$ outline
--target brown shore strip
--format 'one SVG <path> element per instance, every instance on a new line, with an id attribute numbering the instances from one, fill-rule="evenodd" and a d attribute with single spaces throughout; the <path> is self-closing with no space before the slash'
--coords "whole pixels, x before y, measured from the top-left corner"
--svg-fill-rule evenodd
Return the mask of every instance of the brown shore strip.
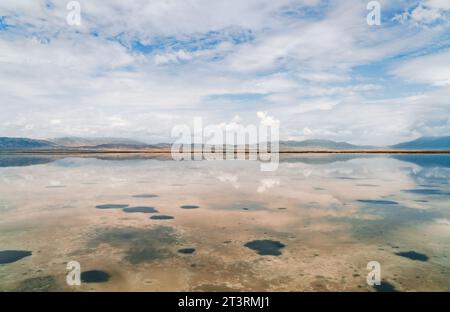
<path id="1" fill-rule="evenodd" d="M 76 155 L 84 155 L 107 154 L 171 154 L 171 150 L 167 149 L 143 150 L 114 150 L 110 149 L 106 150 L 83 150 L 71 149 L 67 150 L 63 149 L 59 150 L 58 149 L 50 150 L 38 149 L 40 150 L 0 150 L 0 155 Z M 278 154 L 450 154 L 450 150 L 280 150 Z M 204 154 L 223 154 L 227 151 L 216 151 L 218 152 L 206 153 Z M 245 154 L 260 153 L 257 151 L 245 151 Z M 195 154 L 202 153 L 201 149 L 190 153 Z"/>

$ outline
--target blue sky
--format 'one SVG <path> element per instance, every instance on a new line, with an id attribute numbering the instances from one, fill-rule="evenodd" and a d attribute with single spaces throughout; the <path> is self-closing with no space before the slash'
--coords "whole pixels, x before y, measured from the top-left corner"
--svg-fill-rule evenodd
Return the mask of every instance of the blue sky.
<path id="1" fill-rule="evenodd" d="M 0 119 L 0 136 L 47 138 L 64 136 L 109 137 L 130 137 L 152 143 L 174 140 L 170 137 L 172 126 L 185 123 L 190 124 L 195 116 L 203 117 L 204 124 L 258 123 L 257 112 L 263 112 L 279 121 L 281 139 L 329 139 L 360 144 L 386 145 L 419 137 L 450 134 L 450 0 L 381 0 L 381 26 L 369 26 L 366 21 L 368 0 L 246 0 L 224 0 L 81 1 L 81 26 L 69 26 L 66 21 L 68 1 L 50 0 L 17 0 L 0 3 L 0 101 L 2 108 Z"/>

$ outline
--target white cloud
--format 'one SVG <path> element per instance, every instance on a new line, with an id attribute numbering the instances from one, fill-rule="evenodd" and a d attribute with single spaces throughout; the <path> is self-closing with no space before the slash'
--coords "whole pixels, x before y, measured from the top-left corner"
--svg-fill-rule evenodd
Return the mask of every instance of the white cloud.
<path id="1" fill-rule="evenodd" d="M 202 116 L 211 123 L 240 123 L 232 117 L 238 115 L 243 120 L 258 122 L 256 115 L 268 124 L 279 123 L 283 137 L 303 135 L 359 142 L 367 140 L 382 144 L 428 133 L 442 134 L 449 129 L 445 122 L 433 123 L 440 116 L 448 114 L 448 104 L 439 97 L 448 95 L 442 91 L 419 92 L 413 89 L 407 94 L 388 95 L 389 72 L 381 72 L 377 77 L 367 77 L 358 70 L 361 66 L 377 64 L 413 52 L 424 56 L 393 62 L 393 73 L 405 90 L 409 82 L 418 82 L 437 88 L 449 87 L 449 52 L 431 53 L 446 30 L 444 26 L 414 29 L 402 23 L 376 28 L 367 27 L 365 15 L 367 1 L 335 1 L 319 7 L 321 0 L 238 0 L 222 1 L 200 0 L 176 1 L 81 1 L 83 19 L 81 27 L 69 27 L 66 23 L 66 2 L 17 0 L 0 2 L 0 11 L 10 28 L 6 30 L 0 28 L 0 131 L 2 135 L 40 137 L 69 135 L 92 136 L 128 136 L 150 141 L 168 141 L 172 125 L 192 120 L 193 116 Z M 437 18 L 446 23 L 449 1 L 430 0 L 421 2 L 430 12 L 421 12 L 425 19 Z M 406 9 L 404 0 L 383 1 L 383 8 Z M 151 53 L 132 48 L 133 41 L 155 48 Z M 409 18 L 420 19 L 417 14 Z"/>
<path id="2" fill-rule="evenodd" d="M 393 70 L 393 73 L 400 78 L 414 82 L 430 84 L 436 86 L 443 86 L 450 85 L 450 50 L 442 52 L 424 56 L 409 60 L 403 63 Z"/>
<path id="3" fill-rule="evenodd" d="M 280 179 L 276 178 L 270 178 L 266 179 L 262 179 L 260 182 L 260 184 L 257 188 L 257 192 L 259 193 L 263 193 L 270 189 L 280 185 Z"/>
<path id="4" fill-rule="evenodd" d="M 257 116 L 260 120 L 260 123 L 265 126 L 270 127 L 275 127 L 279 126 L 279 120 L 278 120 L 272 116 L 268 115 L 268 113 L 266 112 L 257 112 Z"/>
<path id="5" fill-rule="evenodd" d="M 447 15 L 450 13 L 450 2 L 446 0 L 424 0 L 419 3 L 411 12 L 405 12 L 396 16 L 394 19 L 404 22 L 410 20 L 419 25 L 428 25 L 436 22 L 445 20 Z"/>
<path id="6" fill-rule="evenodd" d="M 175 52 L 162 54 L 157 54 L 155 57 L 155 63 L 159 65 L 162 64 L 173 63 L 177 63 L 184 60 L 188 60 L 192 59 L 192 54 L 188 52 L 181 50 Z"/>

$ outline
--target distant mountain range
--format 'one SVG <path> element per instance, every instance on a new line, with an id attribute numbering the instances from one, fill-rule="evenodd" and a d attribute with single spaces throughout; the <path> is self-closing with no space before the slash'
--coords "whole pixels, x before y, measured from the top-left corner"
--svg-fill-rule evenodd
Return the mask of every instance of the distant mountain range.
<path id="1" fill-rule="evenodd" d="M 39 140 L 24 138 L 20 138 L 0 137 L 0 150 L 14 149 L 18 150 L 39 149 L 89 149 L 114 150 L 127 149 L 132 150 L 155 149 L 170 149 L 171 143 L 162 143 L 150 145 L 139 141 L 129 139 L 117 138 L 93 138 L 67 137 L 45 140 Z M 280 141 L 280 150 L 290 150 L 297 151 L 308 150 L 312 151 L 331 150 L 382 150 L 387 149 L 406 150 L 450 150 L 450 136 L 444 137 L 425 137 L 387 147 L 380 147 L 355 145 L 345 142 L 337 142 L 330 140 L 316 140 L 294 141 Z"/>
<path id="2" fill-rule="evenodd" d="M 0 150 L 14 149 L 17 150 L 42 149 L 62 149 L 73 150 L 82 149 L 119 150 L 164 149 L 170 149 L 171 144 L 166 143 L 162 143 L 150 145 L 139 141 L 125 138 L 93 138 L 71 137 L 66 137 L 44 140 L 40 140 L 24 138 L 20 138 L 0 137 Z"/>
<path id="3" fill-rule="evenodd" d="M 52 139 L 50 141 L 59 146 L 70 147 L 91 147 L 103 145 L 147 145 L 143 143 L 136 140 L 120 138 L 94 138 L 72 137 L 62 137 L 58 138 Z"/>
<path id="4" fill-rule="evenodd" d="M 23 138 L 0 137 L 0 149 L 31 149 L 50 148 L 56 146 L 56 144 L 50 141 L 44 140 L 39 140 Z"/>
<path id="5" fill-rule="evenodd" d="M 323 149 L 330 150 L 360 150 L 373 149 L 376 147 L 370 146 L 361 146 L 355 145 L 345 142 L 336 142 L 331 140 L 327 140 L 311 139 L 312 140 L 296 141 L 280 141 L 280 150 L 282 149 L 293 148 L 298 149 L 319 150 Z"/>
<path id="6" fill-rule="evenodd" d="M 443 137 L 424 137 L 411 141 L 398 144 L 391 147 L 397 149 L 412 149 L 423 150 L 427 149 L 432 150 L 450 150 L 450 136 Z"/>

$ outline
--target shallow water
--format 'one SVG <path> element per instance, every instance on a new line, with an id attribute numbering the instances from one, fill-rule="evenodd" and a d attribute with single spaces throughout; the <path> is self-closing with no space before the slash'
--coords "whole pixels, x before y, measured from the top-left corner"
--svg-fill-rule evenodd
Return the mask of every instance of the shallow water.
<path id="1" fill-rule="evenodd" d="M 450 291 L 450 155 L 408 155 L 392 156 L 346 155 L 282 156 L 278 171 L 262 172 L 257 161 L 173 161 L 165 157 L 105 157 L 99 158 L 11 156 L 1 155 L 0 160 L 0 251 L 24 251 L 24 254 L 3 253 L 5 260 L 0 266 L 0 290 L 38 291 L 137 290 L 160 291 L 192 290 L 359 291 Z M 84 274 L 82 286 L 70 286 L 66 284 L 67 264 L 71 261 L 78 261 Z M 367 264 L 377 260 L 381 266 L 382 284 L 376 288 L 366 284 Z"/>

